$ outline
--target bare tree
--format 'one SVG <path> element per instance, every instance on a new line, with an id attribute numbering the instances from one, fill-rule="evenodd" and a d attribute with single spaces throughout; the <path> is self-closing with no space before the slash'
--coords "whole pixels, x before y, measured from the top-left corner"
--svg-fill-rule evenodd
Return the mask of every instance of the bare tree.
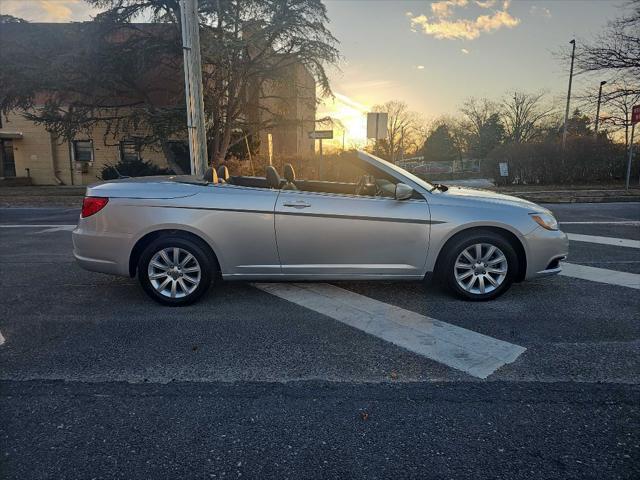
<path id="1" fill-rule="evenodd" d="M 459 123 L 459 128 L 462 132 L 463 149 L 471 158 L 485 158 L 495 147 L 501 143 L 504 137 L 504 128 L 501 122 L 500 108 L 499 104 L 486 98 L 477 98 L 471 97 L 466 100 L 459 109 L 463 116 Z"/>
<path id="2" fill-rule="evenodd" d="M 479 98 L 469 97 L 460 108 L 460 112 L 464 115 L 464 122 L 470 133 L 474 135 L 479 136 L 492 115 L 498 113 L 499 109 L 499 105 L 492 101 L 486 98 Z"/>
<path id="3" fill-rule="evenodd" d="M 529 93 L 514 91 L 513 93 L 506 96 L 501 103 L 501 113 L 502 121 L 505 131 L 505 136 L 508 141 L 515 143 L 525 143 L 536 139 L 541 134 L 542 126 L 546 120 L 550 119 L 554 111 L 553 107 L 545 105 L 545 93 Z"/>
<path id="4" fill-rule="evenodd" d="M 28 41 L 16 42 L 9 48 L 0 49 L 2 67 L 0 71 L 0 113 L 18 110 L 25 111 L 29 118 L 69 141 L 79 132 L 100 126 L 113 136 L 134 131 L 148 145 L 161 145 L 169 164 L 179 173 L 179 166 L 172 162 L 167 140 L 184 134 L 186 128 L 180 37 L 180 16 L 178 0 L 85 0 L 90 4 L 105 9 L 94 21 L 66 26 L 55 36 L 43 37 L 38 45 Z M 323 95 L 331 93 L 325 66 L 338 60 L 337 42 L 326 27 L 328 21 L 326 9 L 321 0 L 200 0 L 199 9 L 203 69 L 204 99 L 210 162 L 220 163 L 234 143 L 244 141 L 245 135 L 285 122 L 302 87 L 308 91 L 306 100 L 314 103 L 316 83 Z M 152 18 L 156 23 L 136 24 L 138 18 Z M 41 109 L 42 93 L 46 91 L 46 105 Z M 306 84 L 301 86 L 296 78 L 307 78 Z"/>
<path id="5" fill-rule="evenodd" d="M 604 108 L 601 112 L 601 123 L 604 127 L 608 127 L 614 131 L 624 131 L 625 141 L 625 146 L 628 147 L 631 124 L 631 119 L 632 107 L 640 103 L 640 89 L 634 85 L 631 87 L 625 84 L 614 84 L 612 89 L 603 94 L 603 104 Z"/>
<path id="6" fill-rule="evenodd" d="M 615 79 L 621 80 L 625 78 L 634 79 L 633 90 L 640 91 L 640 84 L 636 83 L 640 75 L 640 0 L 628 0 L 624 6 L 629 11 L 625 15 L 609 23 L 605 31 L 596 37 L 593 42 L 584 44 L 576 51 L 576 64 L 579 72 L 606 72 Z"/>
<path id="7" fill-rule="evenodd" d="M 378 151 L 390 161 L 394 162 L 399 158 L 401 150 L 415 143 L 414 139 L 419 133 L 419 128 L 421 120 L 419 114 L 410 110 L 408 106 L 405 102 L 397 100 L 392 100 L 383 104 L 374 106 L 372 110 L 380 112 L 388 113 L 387 138 L 376 143 L 376 151 Z"/>
<path id="8" fill-rule="evenodd" d="M 640 103 L 640 89 L 634 82 L 620 81 L 609 82 L 603 87 L 602 91 L 600 115 L 600 134 L 607 132 L 614 135 L 614 139 L 624 134 L 625 144 L 628 147 L 631 123 L 631 115 L 632 107 Z M 599 93 L 599 88 L 593 87 L 582 92 L 578 99 L 581 110 L 588 113 L 595 118 Z"/>

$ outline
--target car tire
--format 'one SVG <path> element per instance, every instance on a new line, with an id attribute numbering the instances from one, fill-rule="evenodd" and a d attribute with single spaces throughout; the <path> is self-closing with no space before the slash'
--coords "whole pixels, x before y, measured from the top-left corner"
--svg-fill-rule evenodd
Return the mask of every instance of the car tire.
<path id="1" fill-rule="evenodd" d="M 444 253 L 443 261 L 439 263 L 439 276 L 442 284 L 451 292 L 458 297 L 469 301 L 487 301 L 497 298 L 508 290 L 517 276 L 518 264 L 517 254 L 513 246 L 503 235 L 490 231 L 474 231 L 460 234 L 451 241 Z"/>
<path id="2" fill-rule="evenodd" d="M 208 289 L 214 276 L 215 264 L 205 246 L 200 242 L 177 235 L 159 237 L 150 243 L 142 252 L 139 259 L 137 270 L 140 283 L 144 291 L 153 299 L 159 303 L 168 306 L 185 306 L 193 303 L 199 299 Z"/>

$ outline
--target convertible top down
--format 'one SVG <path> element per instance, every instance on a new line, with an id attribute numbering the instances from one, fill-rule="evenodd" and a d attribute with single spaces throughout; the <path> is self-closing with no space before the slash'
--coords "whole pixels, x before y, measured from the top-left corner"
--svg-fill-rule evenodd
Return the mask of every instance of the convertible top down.
<path id="1" fill-rule="evenodd" d="M 490 300 L 504 293 L 514 281 L 558 273 L 568 250 L 568 241 L 549 210 L 525 200 L 480 190 L 432 185 L 397 166 L 365 152 L 360 152 L 344 167 L 350 177 L 333 182 L 297 179 L 292 165 L 284 165 L 282 178 L 274 167 L 267 167 L 264 177 L 230 176 L 226 167 L 208 171 L 203 178 L 183 176 L 124 179 L 88 186 L 79 223 L 73 233 L 74 255 L 80 265 L 89 270 L 116 275 L 137 276 L 144 290 L 154 299 L 166 305 L 185 305 L 194 301 L 207 291 L 212 279 L 274 281 L 376 279 L 419 280 L 432 275 L 453 293 L 467 300 Z"/>

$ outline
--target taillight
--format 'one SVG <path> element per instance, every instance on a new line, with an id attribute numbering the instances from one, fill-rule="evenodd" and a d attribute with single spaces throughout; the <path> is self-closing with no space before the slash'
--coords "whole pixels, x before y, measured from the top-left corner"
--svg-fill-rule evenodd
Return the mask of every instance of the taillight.
<path id="1" fill-rule="evenodd" d="M 91 216 L 103 209 L 107 204 L 109 199 L 105 197 L 84 197 L 83 202 L 82 208 L 81 217 L 84 218 Z"/>

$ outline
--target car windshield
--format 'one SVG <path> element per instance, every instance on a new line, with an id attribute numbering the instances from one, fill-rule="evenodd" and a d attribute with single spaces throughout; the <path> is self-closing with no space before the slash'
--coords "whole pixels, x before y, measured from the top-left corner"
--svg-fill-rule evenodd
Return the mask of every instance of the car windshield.
<path id="1" fill-rule="evenodd" d="M 361 158 L 366 157 L 368 162 L 375 163 L 380 163 L 384 165 L 405 177 L 422 187 L 428 191 L 435 189 L 434 185 L 421 178 L 402 168 L 392 163 L 371 154 L 367 152 L 362 151 L 358 151 L 358 153 Z"/>

